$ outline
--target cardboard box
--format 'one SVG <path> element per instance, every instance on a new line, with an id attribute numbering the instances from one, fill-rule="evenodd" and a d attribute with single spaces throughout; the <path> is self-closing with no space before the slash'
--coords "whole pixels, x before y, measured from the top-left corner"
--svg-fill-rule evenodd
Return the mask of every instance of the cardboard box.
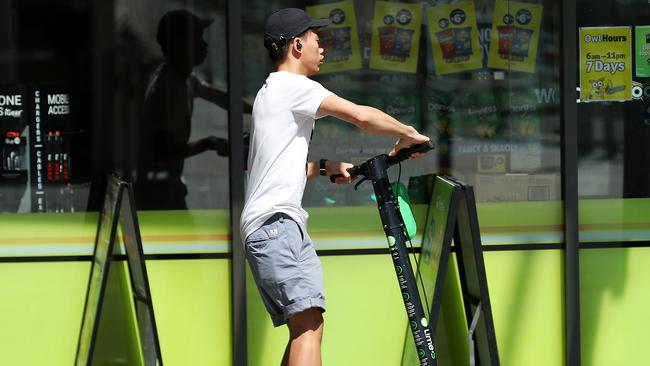
<path id="1" fill-rule="evenodd" d="M 474 188 L 477 202 L 523 201 L 532 201 L 559 200 L 561 193 L 559 185 L 560 181 L 559 173 L 557 174 L 477 174 Z"/>

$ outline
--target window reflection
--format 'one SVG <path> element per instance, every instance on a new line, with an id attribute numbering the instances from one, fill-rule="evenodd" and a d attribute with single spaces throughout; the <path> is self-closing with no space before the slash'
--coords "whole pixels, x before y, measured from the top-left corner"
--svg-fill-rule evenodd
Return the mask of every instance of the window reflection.
<path id="1" fill-rule="evenodd" d="M 121 136 L 124 150 L 118 153 L 118 166 L 125 172 L 133 175 L 135 182 L 135 198 L 139 210 L 225 209 L 229 206 L 228 171 L 227 110 L 228 97 L 227 90 L 225 15 L 222 4 L 206 4 L 185 8 L 171 1 L 118 1 L 115 6 L 118 47 L 116 55 L 116 120 L 123 126 Z M 251 105 L 244 102 L 244 113 L 250 113 Z"/>
<path id="2" fill-rule="evenodd" d="M 646 28 L 650 14 L 645 3 L 637 2 L 605 1 L 597 7 L 585 1 L 578 1 L 577 6 L 586 10 L 578 14 L 577 24 L 581 31 L 594 30 L 597 35 L 606 35 L 614 39 L 618 31 L 625 35 L 625 42 L 587 42 L 584 36 L 578 38 L 579 46 L 597 56 L 588 60 L 584 54 L 580 59 L 578 72 L 581 78 L 582 100 L 578 105 L 578 140 L 580 197 L 592 199 L 605 198 L 647 198 L 650 194 L 650 175 L 647 170 L 650 160 L 647 144 L 650 120 L 649 116 L 647 58 L 644 51 L 647 46 Z M 612 72 L 603 72 L 604 65 L 610 67 L 619 64 L 628 66 L 621 70 L 611 68 Z M 599 64 L 587 72 L 587 61 Z"/>
<path id="3" fill-rule="evenodd" d="M 314 78 L 328 89 L 353 102 L 376 107 L 417 128 L 436 142 L 437 150 L 402 167 L 402 179 L 406 182 L 411 178 L 412 192 L 427 179 L 417 177 L 432 173 L 452 175 L 474 186 L 478 202 L 560 200 L 559 46 L 558 5 L 551 1 L 508 1 L 482 0 L 455 2 L 451 5 L 446 2 L 322 1 L 286 1 L 271 5 L 261 1 L 248 0 L 245 7 L 251 10 L 244 15 L 244 53 L 246 60 L 256 60 L 245 65 L 245 92 L 252 97 L 272 68 L 260 44 L 264 16 L 277 8 L 288 6 L 303 7 L 313 17 L 329 17 L 333 24 L 320 30 L 321 46 L 325 48 L 325 64 Z M 374 155 L 388 151 L 393 142 L 390 138 L 366 135 L 345 122 L 330 117 L 317 121 L 310 149 L 310 160 L 314 161 L 322 158 L 359 163 Z M 324 180 L 309 180 L 303 201 L 306 206 L 375 205 L 371 190 L 360 187 L 361 192 L 335 186 Z"/>
<path id="4" fill-rule="evenodd" d="M 89 82 L 86 76 L 90 69 L 89 25 L 87 20 L 91 7 L 86 4 L 52 4 L 45 2 L 25 1 L 21 2 L 2 2 L 0 14 L 0 47 L 2 54 L 0 61 L 0 187 L 0 213 L 50 212 L 55 213 L 84 211 L 87 206 L 89 190 L 90 166 L 88 155 L 90 137 L 88 120 L 90 99 L 83 91 L 88 89 Z"/>
<path id="5" fill-rule="evenodd" d="M 144 101 L 144 117 L 139 131 L 136 194 L 138 208 L 163 210 L 176 209 L 187 209 L 186 198 L 188 191 L 182 177 L 185 159 L 212 150 L 220 156 L 228 156 L 228 143 L 226 139 L 212 135 L 191 140 L 192 115 L 194 110 L 194 98 L 201 98 L 226 109 L 227 93 L 203 80 L 191 71 L 206 60 L 208 46 L 203 37 L 204 29 L 210 26 L 214 19 L 201 19 L 187 10 L 174 10 L 164 14 L 159 22 L 156 38 L 164 57 L 164 62 L 157 67 L 152 75 L 147 88 Z"/>
<path id="6" fill-rule="evenodd" d="M 140 178 L 137 197 L 139 207 L 149 209 L 228 208 L 228 183 L 226 87 L 225 16 L 222 4 L 202 4 L 191 9 L 165 26 L 159 43 L 156 39 L 158 24 L 165 14 L 171 14 L 180 7 L 175 2 L 151 0 L 100 2 L 55 2 L 37 1 L 3 2 L 0 25 L 3 35 L 0 41 L 4 56 L 0 61 L 0 158 L 0 212 L 73 212 L 98 210 L 101 206 L 106 174 L 114 170 L 127 177 Z M 161 49 L 164 43 L 174 44 L 163 53 Z M 197 28 L 186 19 L 199 19 Z M 212 24 L 202 23 L 200 19 L 213 19 Z"/>

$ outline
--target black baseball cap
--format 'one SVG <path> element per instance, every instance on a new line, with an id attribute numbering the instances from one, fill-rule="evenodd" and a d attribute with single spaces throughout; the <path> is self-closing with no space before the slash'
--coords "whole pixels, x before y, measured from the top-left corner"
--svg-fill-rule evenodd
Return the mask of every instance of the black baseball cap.
<path id="1" fill-rule="evenodd" d="M 312 28 L 320 28 L 330 24 L 330 20 L 326 18 L 322 19 L 314 19 L 308 16 L 304 10 L 297 8 L 285 8 L 273 12 L 268 18 L 265 25 L 265 46 L 273 51 L 272 45 L 276 45 L 276 49 L 281 47 L 295 37 Z M 271 38 L 272 42 L 267 42 L 267 38 Z"/>

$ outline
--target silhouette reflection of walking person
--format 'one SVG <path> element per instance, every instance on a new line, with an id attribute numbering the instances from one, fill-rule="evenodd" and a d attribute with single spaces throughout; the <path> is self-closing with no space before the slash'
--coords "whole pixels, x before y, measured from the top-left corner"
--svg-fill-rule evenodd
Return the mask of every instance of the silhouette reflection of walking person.
<path id="1" fill-rule="evenodd" d="M 228 140 L 214 136 L 209 136 L 190 142 L 192 112 L 195 98 L 201 98 L 227 109 L 228 101 L 228 92 L 198 78 L 192 71 L 193 67 L 202 64 L 207 55 L 207 44 L 203 38 L 203 30 L 212 23 L 213 19 L 201 19 L 186 10 L 175 10 L 167 13 L 159 20 L 157 38 L 165 60 L 152 74 L 145 95 L 143 123 L 139 132 L 138 163 L 136 186 L 136 200 L 138 209 L 159 210 L 188 209 L 185 200 L 187 189 L 182 177 L 185 159 L 210 150 L 216 151 L 219 156 L 228 156 Z M 250 104 L 244 103 L 244 111 L 250 113 L 251 108 Z"/>

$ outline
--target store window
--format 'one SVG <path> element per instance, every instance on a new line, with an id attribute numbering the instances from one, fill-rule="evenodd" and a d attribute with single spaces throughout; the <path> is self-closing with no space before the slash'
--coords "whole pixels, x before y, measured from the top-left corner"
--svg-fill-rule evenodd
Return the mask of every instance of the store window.
<path id="1" fill-rule="evenodd" d="M 121 165 L 135 173 L 137 204 L 141 210 L 228 209 L 228 182 L 227 99 L 225 53 L 225 20 L 223 10 L 209 5 L 187 8 L 172 1 L 118 1 L 115 5 L 115 32 L 117 47 L 115 67 L 117 79 L 116 92 L 116 117 L 123 125 L 123 141 L 129 141 L 131 149 L 121 157 Z"/>
<path id="2" fill-rule="evenodd" d="M 577 1 L 576 35 L 579 49 L 577 68 L 579 84 L 578 105 L 578 154 L 580 269 L 580 289 L 581 355 L 583 364 L 600 365 L 611 363 L 640 364 L 646 362 L 647 358 L 639 339 L 644 339 L 643 328 L 633 321 L 633 317 L 648 306 L 647 291 L 647 265 L 650 253 L 647 247 L 650 239 L 650 150 L 648 143 L 650 136 L 650 107 L 648 90 L 650 57 L 648 53 L 650 37 L 650 5 L 645 1 L 608 0 L 596 3 L 585 1 Z M 620 349 L 630 350 L 621 359 Z"/>
<path id="3" fill-rule="evenodd" d="M 0 178 L 0 213 L 82 211 L 86 209 L 91 179 L 89 154 L 91 143 L 87 116 L 91 113 L 90 100 L 82 94 L 90 85 L 89 75 L 92 69 L 88 17 L 91 9 L 83 4 L 57 6 L 45 2 L 32 10 L 35 1 L 20 2 L 2 1 L 2 50 L 4 56 L 0 62 L 0 126 L 2 138 L 2 168 Z"/>
<path id="4" fill-rule="evenodd" d="M 473 10 L 469 4 L 437 5 L 428 10 L 428 54 L 433 47 L 433 63 L 430 55 L 427 59 L 427 77 L 424 89 L 426 131 L 439 142 L 439 170 L 474 185 L 477 202 L 548 201 L 560 201 L 559 63 L 558 14 L 557 5 L 550 1 L 475 1 Z"/>
<path id="5" fill-rule="evenodd" d="M 246 96 L 253 98 L 273 67 L 262 44 L 264 22 L 270 12 L 281 7 L 301 7 L 314 17 L 329 17 L 333 23 L 320 31 L 321 46 L 325 49 L 325 63 L 313 78 L 335 93 L 354 102 L 379 108 L 428 135 L 437 145 L 436 150 L 418 160 L 404 164 L 401 170 L 392 169 L 392 179 L 400 178 L 409 188 L 415 203 L 428 203 L 426 196 L 427 175 L 432 173 L 451 175 L 474 186 L 477 201 L 501 214 L 485 218 L 489 226 L 512 227 L 509 215 L 517 215 L 510 203 L 546 203 L 531 209 L 540 215 L 520 224 L 530 227 L 538 225 L 537 233 L 551 227 L 551 231 L 506 242 L 561 242 L 561 230 L 557 229 L 561 216 L 559 81 L 559 7 L 554 1 L 506 1 L 482 0 L 455 2 L 435 1 L 283 1 L 271 3 L 251 0 L 245 2 L 244 27 L 244 89 Z M 322 158 L 360 163 L 375 155 L 388 152 L 394 142 L 393 138 L 364 134 L 352 125 L 333 118 L 317 120 L 311 143 L 309 160 L 316 161 Z M 361 185 L 358 190 L 331 184 L 327 179 L 313 179 L 308 182 L 303 204 L 317 212 L 319 207 L 376 206 L 371 185 Z"/>
<path id="6" fill-rule="evenodd" d="M 616 202 L 624 204 L 645 201 L 650 195 L 650 151 L 647 144 L 650 128 L 647 81 L 650 76 L 647 47 L 648 21 L 650 17 L 650 10 L 645 2 L 632 2 L 638 6 L 625 6 L 623 1 L 608 1 L 597 7 L 580 1 L 577 6 L 585 9 L 578 17 L 580 55 L 579 64 L 580 93 L 578 98 L 579 136 L 578 144 L 579 162 L 579 194 L 584 208 L 596 202 L 603 202 L 607 211 L 617 208 L 604 202 Z M 619 234 L 608 235 L 594 235 L 582 230 L 581 242 L 603 241 L 647 240 L 648 236 L 630 236 L 625 234 L 625 230 L 615 230 Z M 630 216 L 621 219 L 648 223 L 647 214 L 634 219 Z"/>
<path id="7" fill-rule="evenodd" d="M 227 120 L 225 5 L 152 0 L 99 2 L 85 1 L 64 1 L 54 2 L 32 0 L 28 1 L 2 1 L 0 77 L 0 131 L 2 137 L 0 175 L 0 212 L 7 214 L 59 214 L 58 219 L 76 225 L 66 235 L 80 235 L 80 241 L 92 243 L 94 219 L 78 214 L 98 211 L 102 205 L 107 173 L 115 172 L 134 183 L 136 206 L 140 212 L 156 211 L 163 221 L 148 214 L 141 218 L 145 249 L 151 236 L 161 241 L 160 222 L 176 223 L 173 230 L 165 223 L 164 228 L 185 235 L 185 242 L 201 245 L 209 251 L 229 251 L 229 204 Z M 35 215 L 32 220 L 10 216 L 28 226 L 51 217 Z M 172 252 L 186 252 L 168 232 Z M 78 246 L 66 253 L 80 255 Z"/>
<path id="8" fill-rule="evenodd" d="M 0 219 L 0 258 L 2 271 L 3 312 L 10 315 L 2 320 L 4 333 L 15 335 L 10 342 L 3 342 L 3 364 L 73 364 L 99 216 L 109 172 L 114 172 L 135 183 L 135 201 L 163 359 L 172 364 L 227 364 L 231 362 L 230 342 L 230 221 L 227 125 L 226 26 L 225 1 L 122 0 L 104 1 L 74 0 L 0 0 Z M 126 262 L 117 256 L 110 267 L 113 275 L 125 267 Z M 197 314 L 210 314 L 197 324 Z M 120 352 L 108 352 L 107 357 L 115 359 Z M 109 291 L 105 304 L 117 293 Z M 30 352 L 36 348 L 46 352 Z"/>
<path id="9" fill-rule="evenodd" d="M 228 208 L 228 156 L 226 99 L 225 24 L 223 9 L 208 5 L 191 10 L 172 1 L 119 1 L 103 4 L 74 1 L 69 2 L 3 1 L 3 54 L 0 97 L 3 142 L 0 208 L 3 212 L 77 212 L 98 209 L 101 201 L 103 175 L 113 170 L 138 181 L 138 208 L 166 210 Z"/>

